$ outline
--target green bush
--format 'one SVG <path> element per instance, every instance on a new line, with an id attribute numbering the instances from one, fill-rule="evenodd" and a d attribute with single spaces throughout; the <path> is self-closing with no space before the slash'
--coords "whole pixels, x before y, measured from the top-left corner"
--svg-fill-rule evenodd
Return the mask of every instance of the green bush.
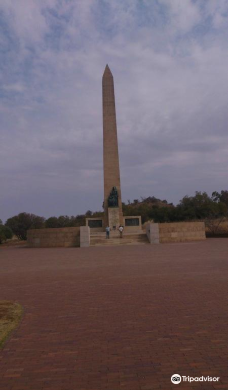
<path id="1" fill-rule="evenodd" d="M 0 244 L 1 244 L 7 240 L 8 239 L 12 239 L 13 235 L 13 234 L 12 230 L 8 227 L 1 224 L 0 225 Z"/>
<path id="2" fill-rule="evenodd" d="M 37 216 L 33 214 L 23 213 L 18 214 L 18 215 L 8 219 L 5 225 L 11 229 L 13 233 L 17 236 L 19 240 L 26 240 L 27 238 L 27 230 L 32 229 L 37 229 L 44 228 L 45 224 L 44 226 L 45 219 L 42 217 Z"/>

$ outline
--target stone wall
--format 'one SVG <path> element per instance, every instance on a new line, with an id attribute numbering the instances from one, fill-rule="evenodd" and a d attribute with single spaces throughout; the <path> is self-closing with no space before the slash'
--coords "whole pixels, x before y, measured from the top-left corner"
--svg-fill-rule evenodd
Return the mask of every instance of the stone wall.
<path id="1" fill-rule="evenodd" d="M 204 240 L 206 239 L 205 230 L 205 226 L 204 222 L 178 222 L 176 223 L 158 223 L 160 224 L 152 223 L 148 223 L 146 226 L 147 237 L 151 244 L 174 242 L 183 242 Z"/>
<path id="2" fill-rule="evenodd" d="M 27 245 L 30 247 L 80 247 L 80 227 L 67 227 L 65 228 L 56 228 L 38 229 L 34 229 L 28 230 L 27 235 Z"/>
<path id="3" fill-rule="evenodd" d="M 160 243 L 171 242 L 176 242 L 197 241 L 206 239 L 205 232 L 205 226 L 204 222 L 178 222 L 176 223 L 162 223 L 158 224 L 159 226 L 159 239 Z"/>

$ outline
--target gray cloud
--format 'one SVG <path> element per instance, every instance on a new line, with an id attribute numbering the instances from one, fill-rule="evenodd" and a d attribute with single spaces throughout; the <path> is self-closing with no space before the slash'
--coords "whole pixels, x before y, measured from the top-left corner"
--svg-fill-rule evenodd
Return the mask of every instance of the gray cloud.
<path id="1" fill-rule="evenodd" d="M 22 0 L 18 3 L 2 0 L 0 7 L 1 12 L 0 25 L 3 30 L 0 42 L 2 46 L 0 72 L 0 111 L 1 115 L 0 136 L 0 218 L 5 219 L 21 211 L 33 212 L 45 216 L 82 213 L 88 209 L 100 210 L 103 199 L 101 78 L 105 65 L 109 63 L 114 75 L 115 83 L 123 200 L 152 195 L 175 202 L 186 194 L 193 194 L 195 190 L 213 191 L 227 188 L 227 174 L 225 168 L 228 162 L 227 124 L 228 120 L 227 106 L 228 102 L 227 85 L 228 81 L 227 22 L 228 6 L 226 1 L 161 0 L 157 2 L 129 0 L 75 2 L 54 0 Z"/>

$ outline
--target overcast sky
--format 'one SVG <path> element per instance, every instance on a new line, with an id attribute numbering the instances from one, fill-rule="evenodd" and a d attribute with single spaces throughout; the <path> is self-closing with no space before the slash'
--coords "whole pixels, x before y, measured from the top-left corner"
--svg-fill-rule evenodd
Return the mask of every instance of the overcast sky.
<path id="1" fill-rule="evenodd" d="M 89 210 L 102 210 L 103 194 L 102 126 L 102 112 L 101 79 L 107 62 L 114 75 L 123 202 L 150 195 L 176 203 L 185 195 L 194 195 L 195 191 L 206 191 L 210 194 L 215 190 L 228 189 L 228 140 L 227 136 L 228 114 L 228 0 L 35 0 L 0 0 L 0 7 L 0 89 L 0 219 L 4 220 L 23 211 L 45 216 L 76 215 Z"/>

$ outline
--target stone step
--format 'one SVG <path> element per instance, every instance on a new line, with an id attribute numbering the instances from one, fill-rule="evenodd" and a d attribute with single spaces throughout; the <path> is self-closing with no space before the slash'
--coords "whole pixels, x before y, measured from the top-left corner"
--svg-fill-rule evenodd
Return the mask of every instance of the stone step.
<path id="1" fill-rule="evenodd" d="M 129 235 L 146 234 L 145 231 L 141 230 L 136 231 L 132 232 L 126 231 L 125 230 L 123 234 L 128 236 Z M 104 237 L 106 236 L 106 232 L 90 232 L 90 236 L 96 237 L 101 236 L 99 237 Z M 119 231 L 118 230 L 116 231 L 112 231 L 110 232 L 110 236 L 112 236 L 116 237 L 120 235 Z"/>
<path id="2" fill-rule="evenodd" d="M 125 245 L 145 245 L 149 244 L 149 242 L 141 241 L 142 242 L 134 241 L 124 241 L 126 242 L 122 241 L 114 242 L 106 241 L 108 242 L 100 242 L 92 243 L 89 245 L 94 246 L 108 246 Z"/>
<path id="3" fill-rule="evenodd" d="M 90 245 L 99 244 L 97 243 L 102 244 L 103 242 L 104 246 L 106 244 L 110 244 L 110 243 L 114 244 L 121 243 L 126 243 L 139 242 L 137 243 L 150 242 L 146 239 L 132 239 L 126 240 L 122 239 L 114 240 L 108 239 L 110 240 L 92 240 L 90 241 Z"/>
<path id="4" fill-rule="evenodd" d="M 99 247 L 102 246 L 104 247 L 109 246 L 126 246 L 141 245 L 147 245 L 150 243 L 142 242 L 132 242 L 130 243 L 116 243 L 102 244 L 104 243 L 91 244 L 91 246 Z"/>
<path id="5" fill-rule="evenodd" d="M 124 233 L 123 236 L 123 238 L 131 238 L 140 237 L 144 237 L 147 235 L 144 233 Z M 106 239 L 106 234 L 104 233 L 102 234 L 96 235 L 92 234 L 91 233 L 90 238 L 97 239 Z M 109 239 L 113 238 L 114 239 L 120 238 L 120 234 L 119 233 L 115 234 L 111 233 L 109 237 Z"/>
<path id="6" fill-rule="evenodd" d="M 147 236 L 142 234 L 143 235 L 134 235 L 124 236 L 121 238 L 120 236 L 116 237 L 110 236 L 109 238 L 103 237 L 98 237 L 90 236 L 90 239 L 93 240 L 121 240 L 138 239 L 147 239 Z"/>
<path id="7" fill-rule="evenodd" d="M 119 234 L 114 236 L 113 235 L 108 239 L 106 239 L 106 237 L 105 233 L 101 235 L 91 235 L 90 238 L 90 245 L 93 246 L 105 246 L 126 245 L 138 245 L 149 244 L 149 242 L 146 234 L 141 232 L 138 234 L 134 234 L 132 233 L 128 234 L 124 234 L 123 238 L 120 238 Z"/>
<path id="8" fill-rule="evenodd" d="M 137 241 L 129 241 L 123 242 L 124 241 L 120 242 L 101 242 L 91 243 L 90 246 L 96 246 L 98 245 L 103 246 L 107 246 L 114 245 L 112 246 L 119 245 L 127 245 L 136 244 L 141 245 L 150 243 L 148 242 L 144 242 L 146 241 L 141 242 Z"/>
<path id="9" fill-rule="evenodd" d="M 121 240 L 138 239 L 147 239 L 147 236 L 145 235 L 130 235 L 128 236 L 123 236 L 122 238 L 118 236 L 119 237 L 112 237 L 112 236 L 108 238 L 104 237 L 96 237 L 90 236 L 90 240 Z"/>

